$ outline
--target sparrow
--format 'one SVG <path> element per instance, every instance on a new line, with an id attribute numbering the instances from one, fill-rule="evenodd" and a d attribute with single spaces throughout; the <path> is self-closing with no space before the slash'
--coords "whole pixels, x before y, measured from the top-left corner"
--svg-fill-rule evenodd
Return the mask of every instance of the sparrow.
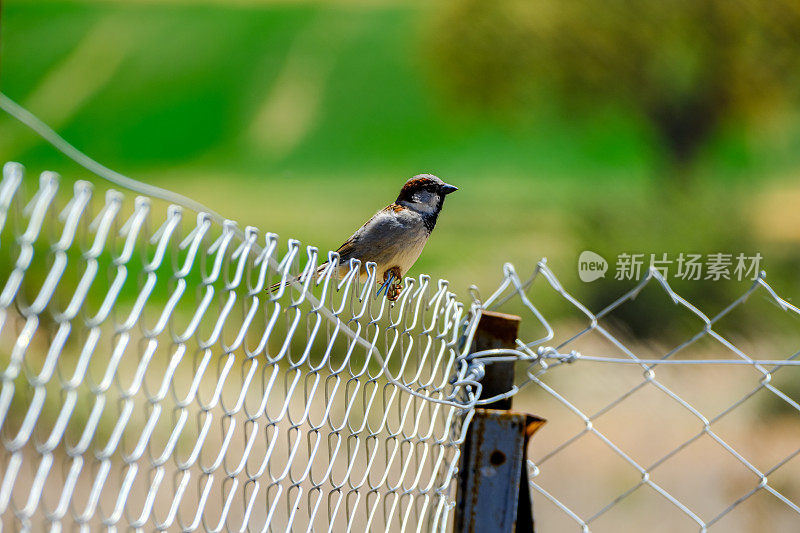
<path id="1" fill-rule="evenodd" d="M 417 260 L 436 224 L 446 196 L 459 189 L 454 186 L 446 183 L 436 176 L 429 174 L 419 174 L 408 180 L 402 188 L 395 202 L 380 210 L 362 226 L 336 250 L 340 258 L 340 264 L 345 265 L 352 259 L 361 260 L 361 277 L 366 275 L 365 263 L 372 262 L 376 263 L 378 273 L 383 276 L 383 283 L 377 291 L 378 296 L 385 288 L 387 300 L 395 301 L 402 290 L 401 282 L 405 274 Z M 316 272 L 320 275 L 328 263 L 323 263 Z M 280 282 L 270 287 L 270 291 L 277 289 L 284 282 Z"/>

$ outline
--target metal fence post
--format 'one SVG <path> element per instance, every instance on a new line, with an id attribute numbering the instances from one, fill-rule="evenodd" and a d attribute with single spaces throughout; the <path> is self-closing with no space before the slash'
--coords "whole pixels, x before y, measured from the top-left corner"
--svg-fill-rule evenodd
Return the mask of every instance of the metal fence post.
<path id="1" fill-rule="evenodd" d="M 465 532 L 532 533 L 534 528 L 532 505 L 528 484 L 526 451 L 529 438 L 546 421 L 536 416 L 511 411 L 511 397 L 489 404 L 484 408 L 477 408 L 471 423 L 463 446 L 458 476 L 454 531 L 458 533 Z M 483 310 L 476 332 L 473 351 L 514 347 L 520 320 L 517 316 Z M 486 365 L 481 397 L 487 398 L 510 390 L 514 381 L 514 362 L 500 362 Z"/>

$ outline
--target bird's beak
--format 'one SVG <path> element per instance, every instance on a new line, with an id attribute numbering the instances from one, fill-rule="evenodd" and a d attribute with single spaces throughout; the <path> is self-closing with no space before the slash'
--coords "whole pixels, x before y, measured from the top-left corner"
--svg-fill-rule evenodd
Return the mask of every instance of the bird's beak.
<path id="1" fill-rule="evenodd" d="M 448 184 L 444 183 L 441 187 L 441 191 L 443 195 L 447 195 L 454 192 L 458 190 L 458 187 Z"/>

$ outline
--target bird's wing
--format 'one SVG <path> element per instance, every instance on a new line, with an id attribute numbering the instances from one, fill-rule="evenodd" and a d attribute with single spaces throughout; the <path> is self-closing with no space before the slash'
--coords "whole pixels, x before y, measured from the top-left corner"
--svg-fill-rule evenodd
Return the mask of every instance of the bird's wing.
<path id="1" fill-rule="evenodd" d="M 359 259 L 363 262 L 376 260 L 383 253 L 385 248 L 395 246 L 407 228 L 396 214 L 409 210 L 396 204 L 391 204 L 374 215 L 345 242 L 337 250 L 340 256 L 340 262 L 343 264 L 353 258 Z"/>
<path id="2" fill-rule="evenodd" d="M 386 268 L 396 266 L 401 266 L 401 273 L 405 272 L 416 259 L 427 236 L 423 222 L 412 214 L 408 208 L 395 204 L 390 204 L 372 217 L 336 250 L 340 257 L 340 265 L 345 265 L 352 259 L 361 260 L 363 269 L 366 262 L 372 261 Z M 327 263 L 323 263 L 317 270 L 317 275 L 321 274 Z M 271 292 L 283 284 L 279 282 L 270 287 Z"/>
<path id="3" fill-rule="evenodd" d="M 335 251 L 340 254 L 340 262 L 343 263 L 348 260 L 352 257 L 355 251 L 355 247 L 358 237 L 358 231 L 345 242 Z"/>

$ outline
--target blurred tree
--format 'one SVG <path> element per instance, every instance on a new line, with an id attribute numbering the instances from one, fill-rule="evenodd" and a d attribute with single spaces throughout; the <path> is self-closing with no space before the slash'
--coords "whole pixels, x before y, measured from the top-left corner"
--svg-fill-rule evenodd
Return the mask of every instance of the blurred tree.
<path id="1" fill-rule="evenodd" d="M 544 92 L 550 92 L 571 108 L 620 103 L 648 122 L 664 148 L 671 176 L 685 179 L 700 149 L 728 119 L 761 117 L 789 101 L 800 84 L 800 2 L 796 0 L 667 0 L 495 0 L 452 0 L 436 20 L 431 47 L 440 81 L 461 100 L 495 112 L 519 113 Z"/>

